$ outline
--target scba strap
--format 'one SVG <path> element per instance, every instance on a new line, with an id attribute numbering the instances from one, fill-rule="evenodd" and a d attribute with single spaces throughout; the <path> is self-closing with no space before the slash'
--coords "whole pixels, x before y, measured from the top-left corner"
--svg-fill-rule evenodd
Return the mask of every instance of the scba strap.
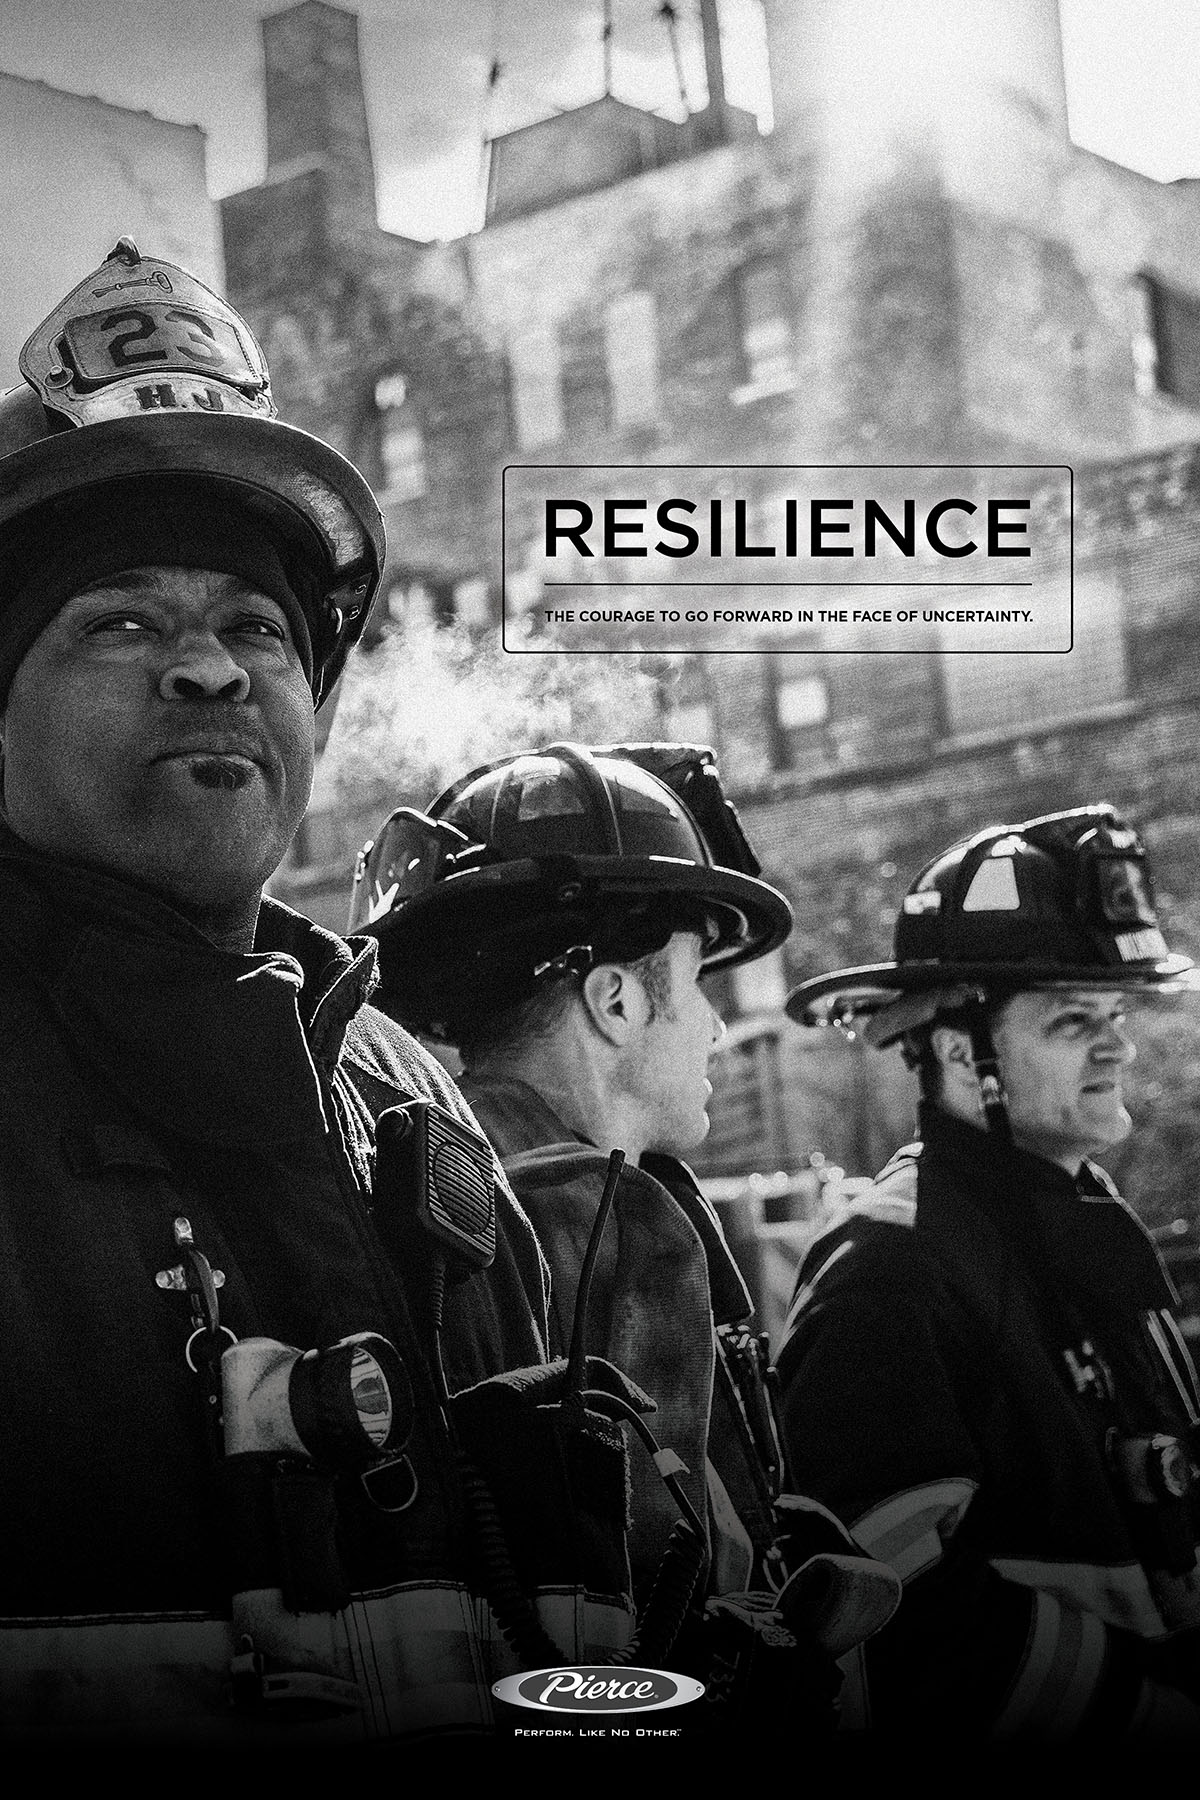
<path id="1" fill-rule="evenodd" d="M 973 1066 L 979 1085 L 980 1102 L 988 1132 L 1000 1142 L 1011 1145 L 1013 1138 L 997 1050 L 994 1042 L 988 1006 L 981 998 L 971 998 L 965 1007 L 966 1027 L 970 1041 Z"/>

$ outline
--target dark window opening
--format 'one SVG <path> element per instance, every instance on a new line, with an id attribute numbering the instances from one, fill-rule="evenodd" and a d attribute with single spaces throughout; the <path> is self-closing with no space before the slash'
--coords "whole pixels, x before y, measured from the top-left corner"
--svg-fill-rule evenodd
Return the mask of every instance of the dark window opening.
<path id="1" fill-rule="evenodd" d="M 1154 276 L 1139 276 L 1135 291 L 1134 351 L 1135 381 L 1141 393 L 1149 386 L 1194 406 L 1200 406 L 1200 297 L 1167 286 Z"/>

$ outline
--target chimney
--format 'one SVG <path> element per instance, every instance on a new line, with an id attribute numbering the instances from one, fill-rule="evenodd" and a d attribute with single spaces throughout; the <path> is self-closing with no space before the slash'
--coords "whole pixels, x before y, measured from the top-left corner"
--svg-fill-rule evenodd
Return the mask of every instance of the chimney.
<path id="1" fill-rule="evenodd" d="M 357 15 L 321 0 L 303 0 L 262 20 L 265 67 L 268 180 L 299 159 L 320 159 L 326 167 L 340 204 L 361 223 L 377 223 L 375 175 L 360 63 Z"/>
<path id="2" fill-rule="evenodd" d="M 708 105 L 712 112 L 723 116 L 726 108 L 726 99 L 717 0 L 700 0 L 700 14 L 708 95 Z"/>

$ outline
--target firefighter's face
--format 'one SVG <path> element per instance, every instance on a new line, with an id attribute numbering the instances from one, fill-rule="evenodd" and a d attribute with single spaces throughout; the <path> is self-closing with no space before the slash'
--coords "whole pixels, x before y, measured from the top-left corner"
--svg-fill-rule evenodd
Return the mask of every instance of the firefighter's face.
<path id="1" fill-rule="evenodd" d="M 645 1149 L 678 1154 L 699 1145 L 709 1130 L 707 1106 L 713 1090 L 707 1074 L 710 1057 L 726 1028 L 700 985 L 702 939 L 696 932 L 675 932 L 657 962 L 656 980 L 641 983 L 644 1006 L 622 1063 L 625 1090 L 639 1099 L 647 1122 Z"/>
<path id="2" fill-rule="evenodd" d="M 252 898 L 279 863 L 307 805 L 313 768 L 313 705 L 305 673 L 284 611 L 237 575 L 155 565 L 108 577 L 68 600 L 35 641 L 13 677 L 2 723 L 5 810 L 15 832 L 34 847 L 130 877 L 187 909 L 234 908 Z"/>
<path id="3" fill-rule="evenodd" d="M 1000 1008 L 992 1026 L 1014 1138 L 1022 1146 L 1076 1173 L 1083 1158 L 1098 1153 L 1123 1140 L 1132 1126 L 1123 1098 L 1123 1075 L 1135 1052 L 1125 1029 L 1125 998 L 1119 991 L 1030 992 L 1016 995 Z"/>

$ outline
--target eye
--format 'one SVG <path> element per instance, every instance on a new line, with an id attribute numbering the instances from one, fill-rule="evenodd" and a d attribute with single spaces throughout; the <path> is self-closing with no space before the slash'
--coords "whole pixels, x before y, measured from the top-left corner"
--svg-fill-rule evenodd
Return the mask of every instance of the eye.
<path id="1" fill-rule="evenodd" d="M 119 635 L 132 635 L 142 630 L 150 629 L 149 621 L 141 616 L 123 612 L 124 613 L 105 614 L 88 621 L 83 628 L 85 635 L 91 637 L 114 634 Z"/>
<path id="2" fill-rule="evenodd" d="M 1088 1026 L 1090 1015 L 1082 1011 L 1071 1011 L 1058 1014 L 1052 1021 L 1050 1027 L 1051 1032 L 1068 1036 L 1078 1036 Z"/>
<path id="3" fill-rule="evenodd" d="M 255 614 L 241 616 L 234 620 L 228 629 L 250 636 L 259 636 L 273 639 L 281 643 L 290 641 L 290 631 L 285 623 L 265 615 Z"/>
<path id="4" fill-rule="evenodd" d="M 1051 1032 L 1075 1040 L 1091 1037 L 1098 1037 L 1111 1027 L 1122 1028 L 1126 1022 L 1126 1008 L 1115 1008 L 1111 1013 L 1083 1009 L 1063 1013 L 1057 1016 L 1050 1026 Z"/>

